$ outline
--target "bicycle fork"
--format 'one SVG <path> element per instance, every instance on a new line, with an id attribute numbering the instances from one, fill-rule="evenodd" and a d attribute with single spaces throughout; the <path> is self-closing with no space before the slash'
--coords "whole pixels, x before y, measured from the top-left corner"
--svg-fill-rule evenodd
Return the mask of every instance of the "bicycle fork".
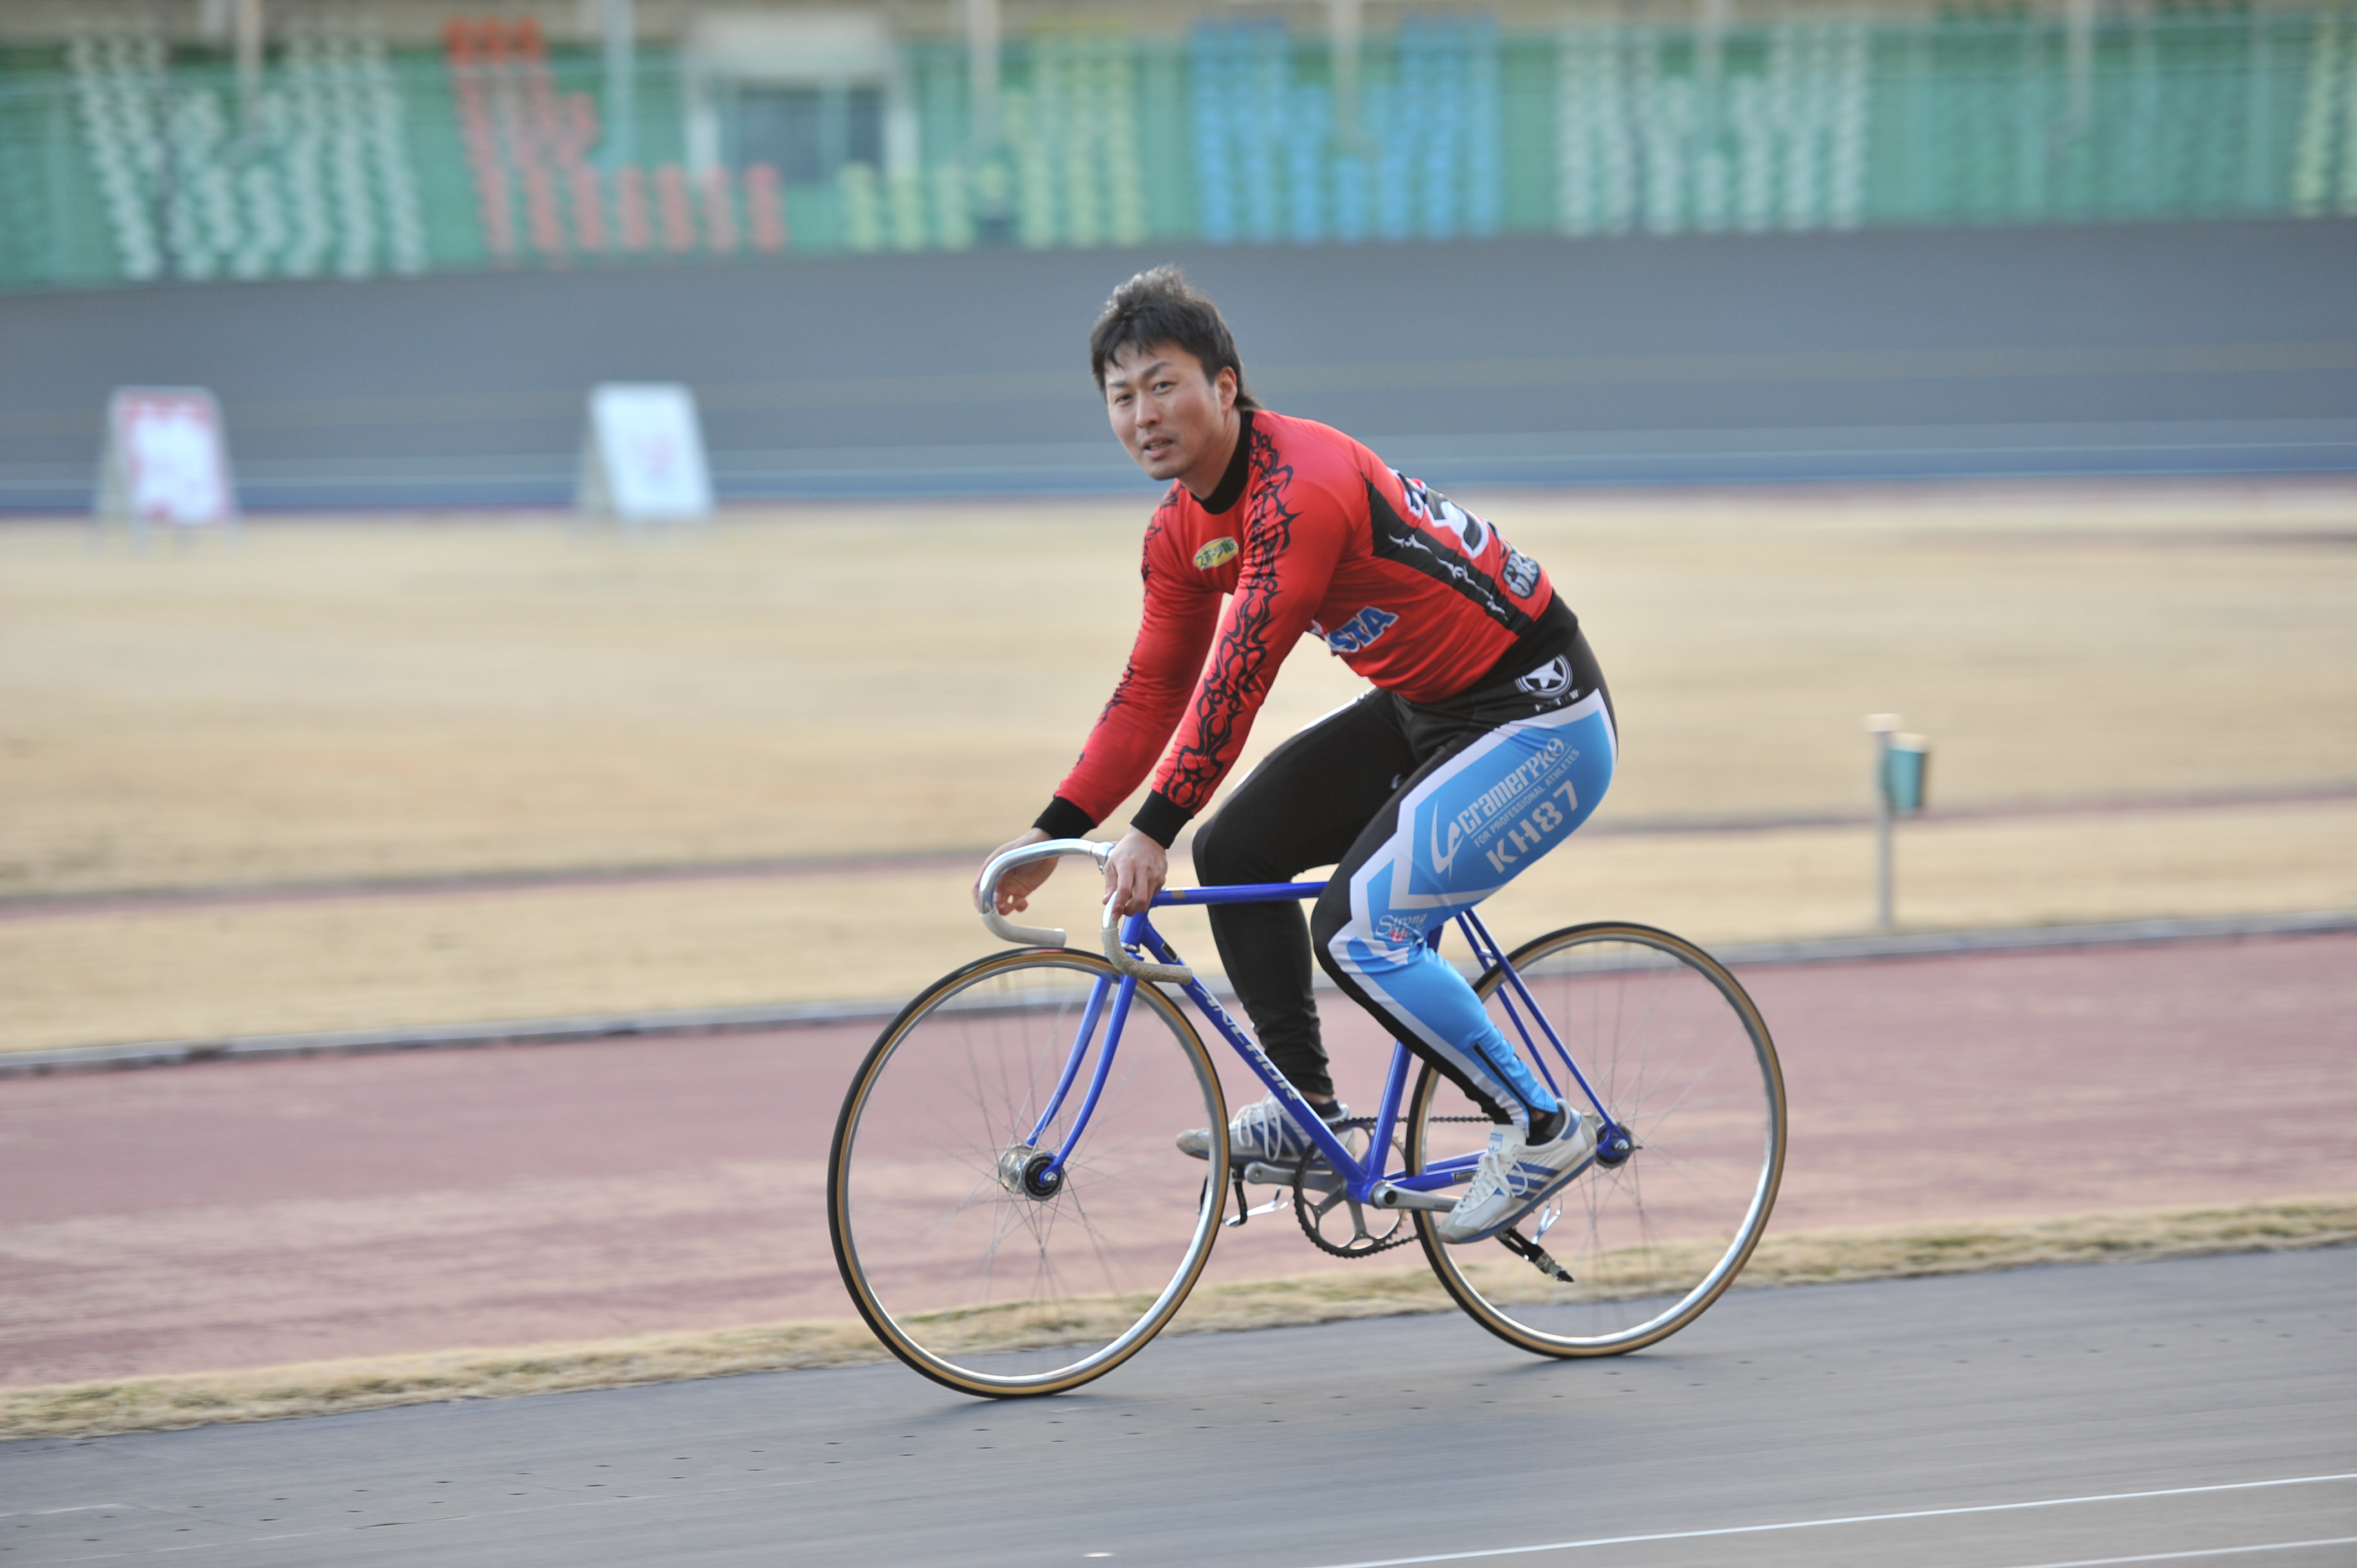
<path id="1" fill-rule="evenodd" d="M 1067 1161 L 1082 1137 L 1100 1101 L 1135 993 L 1137 980 L 1124 975 L 1117 983 L 1109 976 L 1100 976 L 1093 984 L 1061 1073 L 1048 1102 L 1026 1140 L 1002 1152 L 997 1161 L 998 1182 L 1009 1192 L 1042 1201 L 1062 1189 Z M 1045 1151 L 1039 1147 L 1071 1093 L 1105 1008 L 1109 990 L 1113 997 L 1111 1015 L 1082 1101 L 1058 1148 Z"/>

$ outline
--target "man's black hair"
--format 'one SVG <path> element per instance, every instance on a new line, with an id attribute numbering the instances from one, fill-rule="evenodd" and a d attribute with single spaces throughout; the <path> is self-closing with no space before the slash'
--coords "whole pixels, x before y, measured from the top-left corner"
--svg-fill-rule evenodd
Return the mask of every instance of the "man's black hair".
<path id="1" fill-rule="evenodd" d="M 1237 384 L 1235 408 L 1247 410 L 1260 407 L 1245 388 L 1240 358 L 1232 335 L 1216 305 L 1185 278 L 1178 266 L 1167 264 L 1134 275 L 1115 290 L 1090 332 L 1091 371 L 1102 395 L 1110 361 L 1123 352 L 1168 344 L 1195 356 L 1208 379 L 1215 380 L 1222 368 L 1233 371 Z"/>

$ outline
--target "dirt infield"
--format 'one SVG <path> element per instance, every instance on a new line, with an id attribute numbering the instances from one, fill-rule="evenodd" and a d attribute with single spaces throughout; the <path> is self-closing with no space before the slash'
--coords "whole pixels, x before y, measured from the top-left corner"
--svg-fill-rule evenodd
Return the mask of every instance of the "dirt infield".
<path id="1" fill-rule="evenodd" d="M 92 549 L 75 528 L 9 528 L 0 545 L 0 1047 L 903 993 L 978 949 L 955 875 L 940 872 L 137 910 L 50 910 L 23 900 L 63 893 L 695 863 L 990 844 L 1031 818 L 1110 687 L 1135 617 L 1135 508 L 1060 504 L 776 508 L 664 540 L 628 542 L 548 520 L 254 525 L 239 541 L 187 551 Z M 1473 498 L 1551 565 L 1602 655 L 1622 716 L 1625 764 L 1598 823 L 1857 810 L 1866 797 L 1863 713 L 1896 709 L 1935 738 L 1934 795 L 1953 803 L 2357 783 L 2357 489 L 2324 483 Z M 2357 805 L 1921 825 L 1902 848 L 1902 919 L 1920 927 L 2352 906 L 2357 858 L 2317 848 L 2357 841 Z M 1581 842 L 1514 887 L 1509 924 L 1608 915 L 1654 919 L 1708 940 L 1853 931 L 1871 917 L 1864 834 L 1827 831 Z M 1249 756 L 1357 690 L 1340 664 L 1307 646 L 1290 659 Z"/>
<path id="2" fill-rule="evenodd" d="M 990 844 L 1037 811 L 1117 675 L 1136 616 L 1137 509 L 1081 502 L 767 509 L 664 540 L 622 540 L 556 521 L 254 525 L 237 542 L 185 551 L 92 550 L 81 529 L 16 527 L 0 533 L 0 665 L 10 767 L 0 892 L 221 883 Z M 1937 788 L 1950 800 L 2357 779 L 2357 738 L 2329 720 L 2351 697 L 2357 488 L 2211 487 L 1598 497 L 1512 493 L 1473 499 L 1550 566 L 1592 635 L 1623 714 L 1625 765 L 1607 811 L 1650 818 L 1860 804 L 1862 714 L 1897 708 L 1940 741 Z M 1256 738 L 1265 746 L 1360 688 L 1337 661 L 1307 644 L 1290 658 Z"/>
<path id="3" fill-rule="evenodd" d="M 764 1035 L 215 1066 L 0 1083 L 0 1381 L 33 1385 L 736 1327 L 845 1315 L 819 1203 L 826 1135 L 866 1030 L 813 1029 Z M 2170 1206 L 2231 1206 L 2357 1188 L 2357 1085 L 2345 1069 L 2357 1033 L 2357 937 L 2332 936 L 1755 969 L 1745 977 L 1778 1035 L 1793 1108 L 1793 1145 L 1776 1233 L 1927 1224 L 1970 1235 L 1991 1214 L 2043 1219 Z M 1223 1238 L 1207 1279 L 1248 1314 L 1252 1282 L 1295 1273 L 1353 1292 L 1354 1264 L 1321 1262 L 1286 1225 L 1258 1221 Z M 1373 1079 L 1381 1050 L 1369 1027 L 1335 1019 L 1344 1091 Z"/>

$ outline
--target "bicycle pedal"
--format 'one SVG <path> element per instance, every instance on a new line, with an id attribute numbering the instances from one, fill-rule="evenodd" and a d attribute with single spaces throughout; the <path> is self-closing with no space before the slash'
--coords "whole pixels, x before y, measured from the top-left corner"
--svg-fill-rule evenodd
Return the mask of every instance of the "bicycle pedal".
<path id="1" fill-rule="evenodd" d="M 1495 1239 L 1512 1253 L 1527 1261 L 1544 1275 L 1558 1283 L 1576 1283 L 1574 1276 L 1566 1270 L 1543 1247 L 1520 1234 L 1519 1230 L 1510 1228 L 1497 1233 Z"/>
<path id="2" fill-rule="evenodd" d="M 1250 1205 L 1242 1175 L 1238 1175 L 1232 1184 L 1238 1213 L 1222 1220 L 1222 1228 L 1237 1228 L 1243 1226 L 1253 1217 L 1273 1213 L 1290 1205 L 1290 1192 L 1283 1193 L 1258 1206 Z"/>
<path id="3" fill-rule="evenodd" d="M 1529 1260 L 1541 1273 L 1559 1283 L 1570 1283 L 1576 1282 L 1573 1275 L 1560 1265 L 1544 1248 L 1534 1247 Z"/>

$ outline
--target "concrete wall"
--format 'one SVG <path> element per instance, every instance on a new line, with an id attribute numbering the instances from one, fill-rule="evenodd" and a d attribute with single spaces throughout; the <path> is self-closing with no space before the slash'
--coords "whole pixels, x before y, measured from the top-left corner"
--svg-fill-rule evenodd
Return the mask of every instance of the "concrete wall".
<path id="1" fill-rule="evenodd" d="M 0 507 L 58 510 L 85 507 L 105 396 L 118 383 L 202 383 L 221 394 L 249 506 L 548 504 L 569 497 L 586 388 L 597 380 L 680 380 L 697 388 L 723 492 L 743 496 L 1138 488 L 1106 430 L 1084 367 L 1086 328 L 1112 286 L 1140 266 L 1176 258 L 1223 303 L 1265 402 L 1344 426 L 1437 484 L 2357 468 L 2357 222 L 2316 222 L 2065 229 L 1131 252 L 998 252 L 329 283 L 226 285 L 0 298 Z"/>

